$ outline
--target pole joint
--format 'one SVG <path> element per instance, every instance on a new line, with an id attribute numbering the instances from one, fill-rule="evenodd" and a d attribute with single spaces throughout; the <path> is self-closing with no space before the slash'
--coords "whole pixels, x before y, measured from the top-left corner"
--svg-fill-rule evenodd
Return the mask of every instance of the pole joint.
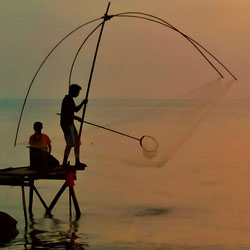
<path id="1" fill-rule="evenodd" d="M 111 17 L 112 19 L 114 15 L 109 15 L 105 13 L 103 17 L 101 17 L 105 20 L 103 21 L 107 21 L 111 19 Z"/>

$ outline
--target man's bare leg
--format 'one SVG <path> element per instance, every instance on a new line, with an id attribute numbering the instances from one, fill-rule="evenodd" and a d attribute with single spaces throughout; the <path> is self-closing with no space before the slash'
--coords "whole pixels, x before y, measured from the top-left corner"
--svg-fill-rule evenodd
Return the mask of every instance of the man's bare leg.
<path id="1" fill-rule="evenodd" d="M 64 153 L 63 165 L 66 166 L 67 165 L 68 157 L 70 153 L 72 146 L 66 145 Z"/>
<path id="2" fill-rule="evenodd" d="M 75 157 L 75 165 L 79 165 L 80 163 L 79 157 L 80 155 L 80 146 L 78 145 L 74 147 Z"/>

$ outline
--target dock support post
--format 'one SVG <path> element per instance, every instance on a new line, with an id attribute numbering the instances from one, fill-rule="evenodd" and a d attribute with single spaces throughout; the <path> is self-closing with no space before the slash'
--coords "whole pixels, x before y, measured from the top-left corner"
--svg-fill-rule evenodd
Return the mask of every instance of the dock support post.
<path id="1" fill-rule="evenodd" d="M 25 221 L 25 225 L 27 228 L 28 222 L 27 211 L 26 207 L 25 194 L 24 185 L 21 186 L 22 192 L 22 200 L 24 213 Z"/>
<path id="2" fill-rule="evenodd" d="M 33 198 L 34 184 L 34 180 L 31 180 L 30 182 L 29 197 L 29 213 L 32 217 L 33 213 L 32 211 L 33 203 Z"/>
<path id="3" fill-rule="evenodd" d="M 70 188 L 69 189 L 69 211 L 70 219 L 72 216 L 72 200 Z"/>
<path id="4" fill-rule="evenodd" d="M 33 188 L 35 192 L 40 200 L 42 204 L 47 211 L 48 207 L 42 197 L 34 185 Z"/>
<path id="5" fill-rule="evenodd" d="M 65 190 L 67 186 L 66 181 L 58 192 L 55 197 L 46 211 L 46 215 L 51 215 L 51 212 L 54 207 L 56 204 L 58 200 L 62 194 Z"/>
<path id="6" fill-rule="evenodd" d="M 76 213 L 76 217 L 79 218 L 80 218 L 81 214 L 81 213 L 78 203 L 74 190 L 74 188 L 70 186 L 69 187 L 70 191 L 72 199 L 73 199 L 73 201 Z"/>

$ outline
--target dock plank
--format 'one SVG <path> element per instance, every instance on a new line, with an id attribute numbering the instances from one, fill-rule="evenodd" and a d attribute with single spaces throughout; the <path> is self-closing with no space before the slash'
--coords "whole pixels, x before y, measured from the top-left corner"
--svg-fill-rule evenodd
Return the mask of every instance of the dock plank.
<path id="1" fill-rule="evenodd" d="M 76 166 L 70 166 L 64 167 L 60 165 L 60 166 L 53 167 L 48 169 L 33 169 L 28 166 L 20 167 L 16 167 L 10 168 L 0 169 L 0 185 L 9 185 L 6 183 L 10 183 L 10 185 L 14 185 L 16 182 L 16 185 L 26 184 L 28 181 L 33 180 L 46 179 L 61 180 L 65 180 L 65 175 L 66 177 L 67 172 L 72 171 L 76 172 L 85 170 L 85 167 L 79 168 L 74 167 Z"/>

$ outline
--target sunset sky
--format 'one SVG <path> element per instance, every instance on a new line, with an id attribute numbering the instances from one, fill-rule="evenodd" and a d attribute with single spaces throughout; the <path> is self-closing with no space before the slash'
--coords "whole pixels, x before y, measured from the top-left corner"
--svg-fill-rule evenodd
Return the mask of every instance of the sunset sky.
<path id="1" fill-rule="evenodd" d="M 238 80 L 232 82 L 233 78 L 221 67 L 212 60 L 224 76 L 224 81 L 189 42 L 176 32 L 159 24 L 133 18 L 115 17 L 106 22 L 98 54 L 90 91 L 86 120 L 138 138 L 144 135 L 150 135 L 156 139 L 159 147 L 151 156 L 142 151 L 139 142 L 98 128 L 85 125 L 81 139 L 81 161 L 89 165 L 85 172 L 77 178 L 76 192 L 84 213 L 75 242 L 82 240 L 92 248 L 104 244 L 114 246 L 96 249 L 116 249 L 113 244 L 132 244 L 132 248 L 120 249 L 160 249 L 240 249 L 250 246 L 249 234 L 250 226 L 249 137 L 250 117 L 250 0 L 113 0 L 108 13 L 112 15 L 119 13 L 133 11 L 148 13 L 162 18 L 204 46 L 234 73 Z M 0 168 L 29 165 L 28 141 L 35 121 L 42 121 L 44 126 L 43 133 L 48 134 L 53 144 L 52 154 L 62 163 L 65 143 L 58 116 L 62 99 L 68 91 L 69 73 L 75 54 L 85 38 L 102 20 L 97 21 L 79 30 L 67 39 L 53 52 L 40 71 L 31 89 L 23 116 L 16 147 L 13 146 L 22 102 L 32 79 L 39 66 L 51 50 L 62 38 L 81 25 L 104 15 L 108 4 L 108 0 L 0 0 L 0 83 Z M 77 104 L 84 98 L 99 30 L 90 37 L 80 53 L 72 73 L 72 82 L 81 85 L 83 90 L 76 100 Z M 11 187 L 0 198 L 1 209 L 16 214 L 20 224 L 19 240 L 13 241 L 19 246 L 25 243 L 27 232 L 22 231 L 23 215 L 20 205 L 19 193 Z M 69 230 L 66 200 L 58 207 L 56 221 L 62 220 L 68 241 Z M 39 218 L 40 224 L 48 225 L 58 234 L 57 224 L 43 223 L 43 209 L 41 205 L 36 211 L 35 219 Z M 51 182 L 47 185 L 41 184 L 47 201 L 55 190 L 56 182 Z M 72 151 L 70 162 L 74 164 L 74 155 Z M 162 214 L 149 214 L 159 210 Z M 47 238 L 54 240 L 52 233 Z M 165 248 L 157 244 L 167 244 Z M 139 243 L 146 244 L 138 248 Z"/>
<path id="2" fill-rule="evenodd" d="M 177 33 L 160 25 L 138 19 L 122 18 L 114 18 L 106 23 L 95 70 L 90 97 L 141 98 L 160 98 L 173 97 L 218 77 L 216 73 L 190 44 Z M 0 18 L 1 36 L 0 44 L 1 56 L 0 62 L 1 68 L 1 75 L 0 98 L 23 98 L 31 80 L 40 63 L 57 42 L 72 30 L 80 25 L 103 15 L 106 9 L 108 1 L 101 0 L 75 1 L 57 0 L 31 1 L 18 0 L 6 1 L 0 3 L 1 14 Z M 249 32 L 250 28 L 249 16 L 250 10 L 250 2 L 246 0 L 231 1 L 227 0 L 188 0 L 165 1 L 161 0 L 126 1 L 116 0 L 111 3 L 109 14 L 115 14 L 128 11 L 138 11 L 155 15 L 167 21 L 203 45 L 217 57 L 237 76 L 239 80 L 228 93 L 228 97 L 239 98 L 248 98 L 250 94 L 249 80 L 250 36 Z M 29 98 L 61 98 L 67 90 L 69 70 L 74 56 L 81 43 L 86 36 L 99 22 L 82 29 L 67 40 L 55 51 L 44 66 L 35 82 Z M 88 42 L 78 58 L 73 75 L 73 81 L 85 88 L 88 78 L 93 52 L 96 43 L 97 33 Z M 222 71 L 226 78 L 231 79 L 227 72 Z"/>

